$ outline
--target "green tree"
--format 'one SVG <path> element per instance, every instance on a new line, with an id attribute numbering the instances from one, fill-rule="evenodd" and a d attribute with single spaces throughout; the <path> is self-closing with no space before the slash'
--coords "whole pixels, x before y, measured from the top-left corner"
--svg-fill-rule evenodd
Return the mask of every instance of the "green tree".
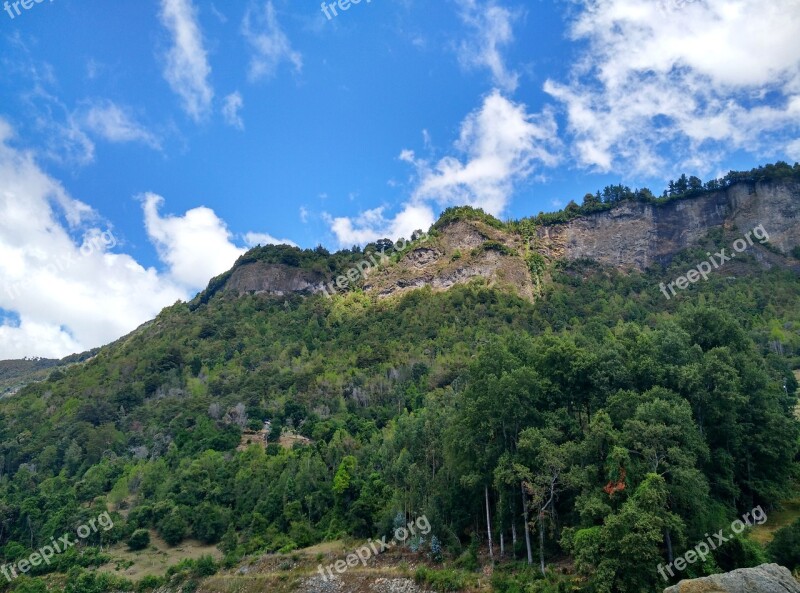
<path id="1" fill-rule="evenodd" d="M 150 544 L 150 535 L 148 530 L 144 529 L 137 529 L 130 536 L 127 543 L 129 549 L 136 551 L 146 549 Z"/>

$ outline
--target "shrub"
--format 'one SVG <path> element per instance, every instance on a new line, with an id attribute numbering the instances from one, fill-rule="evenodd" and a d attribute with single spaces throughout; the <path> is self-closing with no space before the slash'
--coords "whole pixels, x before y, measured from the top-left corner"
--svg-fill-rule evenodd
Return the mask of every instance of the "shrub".
<path id="1" fill-rule="evenodd" d="M 443 556 L 442 551 L 442 547 L 441 542 L 438 537 L 434 535 L 431 539 L 430 544 L 430 558 L 435 562 L 441 562 Z"/>
<path id="2" fill-rule="evenodd" d="M 137 593 L 144 593 L 155 590 L 161 587 L 167 582 L 165 578 L 153 575 L 149 575 L 142 578 L 137 584 L 136 589 Z"/>
<path id="3" fill-rule="evenodd" d="M 188 526 L 185 520 L 175 510 L 161 522 L 159 529 L 159 534 L 169 545 L 174 546 L 181 542 L 184 538 Z"/>
<path id="4" fill-rule="evenodd" d="M 213 558 L 209 555 L 205 555 L 198 558 L 196 561 L 194 569 L 194 574 L 199 577 L 206 577 L 215 574 L 217 570 L 217 566 Z"/>
<path id="5" fill-rule="evenodd" d="M 792 570 L 800 566 L 800 518 L 792 524 L 782 528 L 776 533 L 774 539 L 768 544 L 767 551 L 773 561 Z"/>
<path id="6" fill-rule="evenodd" d="M 130 537 L 127 542 L 129 549 L 135 551 L 142 550 L 148 547 L 150 543 L 150 535 L 148 530 L 144 529 L 136 529 Z"/>
<path id="7" fill-rule="evenodd" d="M 470 587 L 470 580 L 466 574 L 462 572 L 453 570 L 432 570 L 424 566 L 420 566 L 417 570 L 414 577 L 416 583 L 434 591 L 443 593 L 460 591 Z"/>
<path id="8" fill-rule="evenodd" d="M 767 557 L 763 548 L 756 542 L 740 535 L 734 537 L 717 548 L 714 553 L 714 557 L 721 570 L 725 572 L 741 568 L 754 567 L 767 562 Z"/>

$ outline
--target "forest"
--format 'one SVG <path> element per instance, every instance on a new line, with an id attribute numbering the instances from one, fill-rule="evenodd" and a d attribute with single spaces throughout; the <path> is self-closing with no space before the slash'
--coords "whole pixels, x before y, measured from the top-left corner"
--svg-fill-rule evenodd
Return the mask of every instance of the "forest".
<path id="1" fill-rule="evenodd" d="M 0 401 L 0 561 L 13 563 L 108 508 L 115 528 L 97 532 L 77 546 L 0 588 L 23 593 L 52 590 L 53 574 L 65 574 L 63 592 L 150 591 L 168 582 L 191 592 L 201 578 L 260 553 L 286 554 L 322 541 L 387 534 L 396 525 L 425 515 L 436 537 L 413 543 L 429 564 L 419 578 L 449 591 L 488 561 L 499 566 L 492 586 L 498 591 L 570 591 L 638 593 L 664 590 L 657 569 L 759 504 L 769 512 L 797 494 L 799 426 L 795 416 L 798 385 L 792 370 L 800 367 L 800 278 L 786 269 L 762 270 L 750 259 L 748 274 L 735 279 L 719 276 L 668 302 L 653 287 L 662 270 L 625 274 L 589 261 L 550 263 L 542 296 L 533 303 L 476 280 L 440 293 L 426 288 L 384 301 L 357 290 L 335 298 L 233 296 L 217 290 L 224 280 L 217 279 L 194 302 L 174 304 L 134 333 Z M 173 546 L 188 538 L 220 546 L 222 561 L 203 558 L 135 583 L 93 569 L 107 562 L 109 545 L 145 546 L 151 530 Z M 800 523 L 783 529 L 766 548 L 743 533 L 686 569 L 684 578 L 779 560 L 791 569 L 800 568 Z M 244 257 L 335 270 L 351 261 L 354 252 L 335 254 L 264 246 Z M 269 424 L 267 446 L 239 447 L 243 432 L 261 429 Z M 306 438 L 290 449 L 278 443 L 289 432 Z M 438 222 L 440 226 L 465 214 L 452 209 Z M 684 253 L 671 264 L 677 270 L 692 256 Z M 708 241 L 726 244 L 721 232 Z M 491 222 L 515 230 L 521 224 Z"/>

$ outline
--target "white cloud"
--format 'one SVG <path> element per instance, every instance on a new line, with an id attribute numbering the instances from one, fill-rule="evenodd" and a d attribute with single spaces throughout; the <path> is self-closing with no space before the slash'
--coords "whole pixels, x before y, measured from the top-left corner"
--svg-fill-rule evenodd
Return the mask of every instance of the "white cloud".
<path id="1" fill-rule="evenodd" d="M 208 80 L 211 72 L 195 8 L 191 0 L 161 0 L 160 21 L 172 36 L 172 44 L 165 58 L 164 77 L 174 92 L 181 98 L 184 110 L 196 121 L 203 119 L 210 111 L 214 91 Z"/>
<path id="2" fill-rule="evenodd" d="M 244 123 L 239 113 L 243 106 L 243 99 L 240 93 L 238 91 L 225 96 L 222 112 L 223 116 L 226 123 L 231 126 L 243 130 L 244 128 Z"/>
<path id="3" fill-rule="evenodd" d="M 137 122 L 127 109 L 107 100 L 90 106 L 79 116 L 84 127 L 93 133 L 111 142 L 121 143 L 130 142 L 140 142 L 157 150 L 161 148 L 159 139 L 141 124 Z"/>
<path id="4" fill-rule="evenodd" d="M 385 207 L 380 207 L 363 212 L 354 218 L 346 217 L 332 217 L 327 214 L 323 215 L 336 236 L 340 246 L 349 246 L 371 242 L 383 238 L 398 239 L 402 237 L 410 239 L 415 230 L 427 230 L 435 220 L 435 215 L 431 207 L 426 204 L 406 204 L 400 212 L 392 218 L 385 218 L 384 213 Z"/>
<path id="5" fill-rule="evenodd" d="M 251 248 L 259 245 L 263 246 L 270 245 L 288 245 L 296 247 L 299 245 L 288 239 L 278 239 L 267 233 L 261 233 L 249 232 L 244 235 L 245 243 Z"/>
<path id="6" fill-rule="evenodd" d="M 291 63 L 296 71 L 301 71 L 303 63 L 301 54 L 293 49 L 287 36 L 279 24 L 274 6 L 271 0 L 267 0 L 261 9 L 255 8 L 247 8 L 242 25 L 242 33 L 251 46 L 253 50 L 249 71 L 249 77 L 251 81 L 273 76 L 281 63 L 285 61 Z"/>
<path id="7" fill-rule="evenodd" d="M 567 83 L 548 79 L 544 90 L 565 105 L 575 156 L 580 165 L 604 171 L 612 170 L 665 176 L 667 165 L 677 170 L 688 167 L 703 173 L 713 171 L 726 156 L 740 149 L 762 156 L 786 156 L 800 136 L 800 46 L 797 42 L 797 32 L 800 28 L 800 4 L 795 0 L 776 0 L 767 4 L 756 0 L 707 0 L 677 6 L 674 2 L 643 2 L 636 0 L 578 0 L 582 10 L 571 25 L 572 40 L 588 43 L 584 55 L 575 65 Z"/>
<path id="8" fill-rule="evenodd" d="M 491 0 L 481 4 L 476 0 L 463 0 L 461 4 L 460 18 L 474 33 L 473 38 L 460 44 L 458 58 L 464 68 L 487 68 L 491 71 L 495 85 L 508 92 L 514 92 L 518 86 L 519 75 L 507 67 L 501 49 L 514 41 L 513 24 L 516 16 L 513 12 Z"/>
<path id="9" fill-rule="evenodd" d="M 160 274 L 155 268 L 142 266 L 131 255 L 121 252 L 124 246 L 111 225 L 87 204 L 71 197 L 60 183 L 41 170 L 32 153 L 14 148 L 12 127 L 0 117 L 0 314 L 0 351 L 0 359 L 34 356 L 59 357 L 105 344 L 126 334 L 157 315 L 162 308 L 179 300 L 187 300 L 214 276 L 230 268 L 244 249 L 233 244 L 225 224 L 208 208 L 195 208 L 180 216 L 161 216 L 158 211 L 164 199 L 149 193 L 143 199 L 145 226 L 169 272 Z M 247 233 L 249 239 L 259 237 L 261 243 L 269 236 Z"/>
<path id="10" fill-rule="evenodd" d="M 177 282 L 187 287 L 202 287 L 211 278 L 229 269 L 235 261 L 245 250 L 234 245 L 230 240 L 232 235 L 225 224 L 209 207 L 198 207 L 188 211 L 182 216 L 160 216 L 159 209 L 165 201 L 162 197 L 152 193 L 147 193 L 142 198 L 147 233 L 158 249 L 160 259 L 169 266 L 170 276 Z"/>
<path id="11" fill-rule="evenodd" d="M 301 206 L 299 210 L 299 214 L 300 216 L 301 222 L 306 223 L 308 222 L 308 218 L 309 214 L 307 207 Z"/>
<path id="12" fill-rule="evenodd" d="M 457 156 L 447 156 L 433 163 L 417 157 L 413 150 L 405 149 L 399 155 L 400 160 L 413 164 L 416 170 L 415 186 L 410 199 L 395 217 L 386 218 L 384 206 L 364 212 L 354 218 L 345 217 L 333 218 L 329 216 L 328 221 L 341 246 L 361 244 L 383 237 L 395 239 L 401 236 L 409 237 L 415 229 L 426 230 L 435 220 L 434 204 L 439 210 L 452 205 L 471 205 L 497 216 L 504 212 L 516 188 L 531 178 L 540 166 L 553 166 L 558 163 L 560 146 L 557 136 L 557 126 L 550 109 L 536 115 L 529 114 L 525 106 L 511 101 L 495 90 L 485 98 L 480 108 L 467 116 L 461 125 L 460 136 L 454 147 Z"/>
<path id="13" fill-rule="evenodd" d="M 101 237 L 113 237 L 113 232 L 88 205 L 70 197 L 61 185 L 42 171 L 31 154 L 11 147 L 12 129 L 0 118 L 0 264 L 0 308 L 14 313 L 20 322 L 4 321 L 0 326 L 0 358 L 17 358 L 27 355 L 57 357 L 106 343 L 123 335 L 154 316 L 162 307 L 187 296 L 185 291 L 163 278 L 152 268 L 144 268 L 128 255 L 109 251 L 114 241 L 101 241 Z"/>
<path id="14" fill-rule="evenodd" d="M 441 206 L 466 204 L 481 208 L 494 215 L 500 215 L 506 208 L 516 185 L 530 176 L 537 165 L 554 166 L 558 161 L 559 143 L 557 139 L 557 127 L 553 114 L 548 110 L 536 115 L 529 114 L 524 105 L 515 103 L 506 98 L 498 91 L 494 91 L 484 99 L 482 107 L 469 115 L 462 123 L 460 137 L 455 147 L 463 156 L 463 161 L 450 155 L 433 164 L 415 158 L 405 150 L 400 157 L 415 163 L 421 180 L 412 197 L 417 200 L 434 200 Z"/>

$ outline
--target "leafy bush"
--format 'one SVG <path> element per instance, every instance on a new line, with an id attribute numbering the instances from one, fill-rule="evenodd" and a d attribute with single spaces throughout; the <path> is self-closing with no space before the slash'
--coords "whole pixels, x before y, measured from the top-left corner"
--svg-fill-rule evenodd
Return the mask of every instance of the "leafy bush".
<path id="1" fill-rule="evenodd" d="M 714 557 L 721 570 L 725 572 L 740 568 L 753 567 L 758 566 L 768 561 L 767 556 L 763 548 L 756 542 L 741 535 L 737 535 L 717 548 L 714 553 Z"/>
<path id="2" fill-rule="evenodd" d="M 462 220 L 478 220 L 492 227 L 500 229 L 506 227 L 501 221 L 479 208 L 475 208 L 468 206 L 458 206 L 456 207 L 448 207 L 433 226 L 433 230 L 438 230 L 448 225 L 448 224 Z"/>
<path id="3" fill-rule="evenodd" d="M 150 535 L 148 530 L 144 529 L 136 529 L 130 537 L 127 542 L 129 549 L 135 551 L 142 550 L 148 547 L 150 543 Z"/>
<path id="4" fill-rule="evenodd" d="M 463 590 L 471 586 L 472 578 L 467 574 L 463 572 L 454 570 L 433 570 L 421 565 L 415 573 L 414 579 L 417 584 L 429 589 L 443 593 Z"/>
<path id="5" fill-rule="evenodd" d="M 184 538 L 188 527 L 187 523 L 178 512 L 174 511 L 163 520 L 159 526 L 159 534 L 169 545 L 174 546 L 181 542 Z"/>
<path id="6" fill-rule="evenodd" d="M 782 528 L 776 533 L 774 538 L 767 547 L 767 551 L 771 559 L 775 562 L 792 570 L 796 568 L 800 567 L 800 518 L 792 524 Z"/>
<path id="7" fill-rule="evenodd" d="M 512 256 L 517 255 L 516 251 L 497 241 L 486 241 L 480 246 L 472 250 L 471 255 L 475 256 L 488 251 L 494 251 L 506 256 Z"/>
<path id="8" fill-rule="evenodd" d="M 153 591 L 165 585 L 166 583 L 166 579 L 162 577 L 151 575 L 149 575 L 142 578 L 137 584 L 136 589 L 137 593 L 145 593 Z"/>

